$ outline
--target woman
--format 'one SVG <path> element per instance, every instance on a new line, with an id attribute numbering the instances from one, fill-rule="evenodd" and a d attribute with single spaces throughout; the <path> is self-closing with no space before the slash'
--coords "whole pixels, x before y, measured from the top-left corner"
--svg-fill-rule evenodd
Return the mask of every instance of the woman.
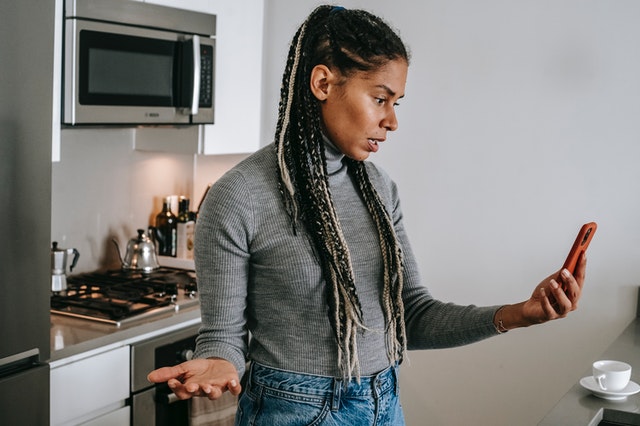
<path id="1" fill-rule="evenodd" d="M 379 18 L 364 11 L 321 5 L 310 14 L 293 38 L 284 74 L 275 142 L 252 155 L 222 177 L 209 191 L 198 219 L 196 235 L 196 269 L 202 306 L 202 327 L 197 343 L 196 358 L 177 366 L 158 369 L 148 376 L 152 382 L 167 382 L 180 399 L 204 395 L 214 400 L 226 391 L 241 396 L 236 423 L 285 425 L 404 424 L 398 393 L 397 370 L 407 350 L 451 347 L 478 341 L 512 329 L 563 317 L 577 307 L 587 262 L 582 258 L 574 276 L 565 271 L 556 272 L 541 282 L 527 301 L 513 305 L 489 307 L 462 306 L 436 301 L 424 287 L 404 229 L 397 188 L 379 167 L 365 161 L 398 126 L 394 109 L 404 94 L 410 56 L 399 36 Z M 245 375 L 245 361 L 251 364 Z"/>

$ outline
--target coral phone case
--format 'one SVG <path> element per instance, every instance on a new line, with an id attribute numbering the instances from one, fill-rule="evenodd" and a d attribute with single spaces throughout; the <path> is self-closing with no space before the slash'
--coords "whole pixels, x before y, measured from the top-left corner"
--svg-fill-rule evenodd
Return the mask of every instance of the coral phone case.
<path id="1" fill-rule="evenodd" d="M 580 255 L 586 251 L 595 233 L 597 226 L 596 222 L 589 222 L 582 226 L 576 238 L 563 267 L 573 274 L 575 270 Z"/>

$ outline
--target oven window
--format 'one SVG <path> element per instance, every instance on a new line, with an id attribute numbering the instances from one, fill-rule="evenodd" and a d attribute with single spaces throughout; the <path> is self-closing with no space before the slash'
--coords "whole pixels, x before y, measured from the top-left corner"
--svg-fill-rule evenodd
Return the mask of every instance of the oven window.
<path id="1" fill-rule="evenodd" d="M 175 89 L 175 69 L 176 43 L 170 41 L 83 30 L 80 34 L 79 83 L 79 103 L 87 105 L 154 106 L 173 106 Z"/>

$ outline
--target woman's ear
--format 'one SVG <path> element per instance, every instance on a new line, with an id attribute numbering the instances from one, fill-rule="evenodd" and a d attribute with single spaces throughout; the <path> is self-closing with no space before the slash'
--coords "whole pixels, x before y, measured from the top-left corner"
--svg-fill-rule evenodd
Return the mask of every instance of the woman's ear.
<path id="1" fill-rule="evenodd" d="M 334 76 L 330 69 L 325 65 L 320 64 L 314 67 L 311 72 L 310 83 L 310 87 L 312 92 L 316 98 L 320 101 L 326 100 L 329 93 L 330 84 L 332 83 Z"/>

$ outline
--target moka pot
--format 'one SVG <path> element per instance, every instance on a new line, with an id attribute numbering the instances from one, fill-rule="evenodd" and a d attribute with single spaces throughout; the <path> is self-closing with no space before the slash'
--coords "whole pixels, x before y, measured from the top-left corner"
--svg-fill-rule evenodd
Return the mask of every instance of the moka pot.
<path id="1" fill-rule="evenodd" d="M 51 292 L 60 292 L 67 289 L 66 271 L 67 267 L 67 260 L 69 256 L 73 256 L 69 269 L 70 273 L 76 265 L 79 257 L 79 253 L 77 249 L 73 248 L 67 249 L 58 248 L 58 243 L 54 241 L 52 244 L 51 253 L 51 272 L 52 276 L 51 283 Z"/>

